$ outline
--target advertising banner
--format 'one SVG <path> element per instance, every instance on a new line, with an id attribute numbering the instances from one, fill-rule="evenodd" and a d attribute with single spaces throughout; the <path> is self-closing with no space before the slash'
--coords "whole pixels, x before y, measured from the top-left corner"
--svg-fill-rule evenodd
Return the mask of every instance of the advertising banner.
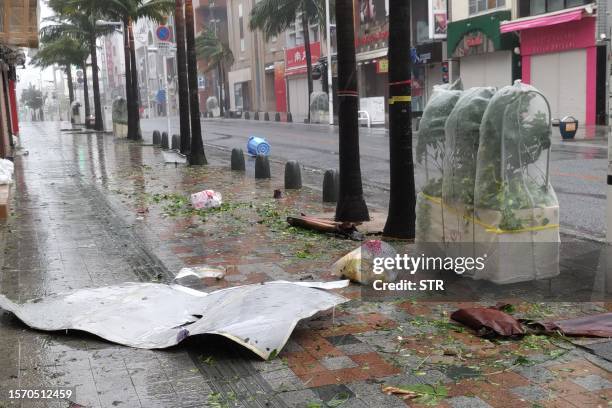
<path id="1" fill-rule="evenodd" d="M 446 39 L 447 35 L 447 0 L 429 0 L 429 35 L 431 39 Z"/>

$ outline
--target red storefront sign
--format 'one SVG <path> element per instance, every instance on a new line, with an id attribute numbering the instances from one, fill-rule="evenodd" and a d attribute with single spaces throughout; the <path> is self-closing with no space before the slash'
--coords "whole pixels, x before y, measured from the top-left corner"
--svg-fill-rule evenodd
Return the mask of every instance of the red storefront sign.
<path id="1" fill-rule="evenodd" d="M 307 67 L 305 47 L 306 46 L 302 45 L 293 48 L 287 49 L 285 53 L 286 59 L 286 74 L 287 76 L 307 73 L 306 72 L 306 65 Z M 321 55 L 321 46 L 320 42 L 310 43 L 311 57 L 311 61 L 313 65 L 317 63 Z"/>
<path id="2" fill-rule="evenodd" d="M 359 37 L 355 40 L 355 44 L 357 47 L 371 44 L 387 40 L 389 37 L 389 31 L 381 31 L 374 33 Z"/>
<path id="3" fill-rule="evenodd" d="M 284 62 L 276 62 L 274 68 L 274 81 L 276 101 L 276 112 L 287 112 L 287 94 L 285 76 L 285 66 Z"/>

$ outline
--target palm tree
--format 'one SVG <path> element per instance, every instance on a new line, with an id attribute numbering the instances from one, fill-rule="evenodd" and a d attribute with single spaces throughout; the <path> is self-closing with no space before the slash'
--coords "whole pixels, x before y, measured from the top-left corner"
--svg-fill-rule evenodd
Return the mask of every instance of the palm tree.
<path id="1" fill-rule="evenodd" d="M 304 38 L 304 44 L 306 57 L 308 88 L 308 122 L 310 122 L 310 100 L 313 90 L 312 67 L 312 57 L 310 43 L 310 34 L 309 29 L 311 23 L 316 22 L 321 26 L 325 23 L 325 0 L 261 0 L 251 9 L 249 26 L 252 31 L 258 29 L 264 32 L 266 40 L 278 35 L 285 31 L 300 17 Z"/>
<path id="2" fill-rule="evenodd" d="M 94 112 L 95 118 L 94 129 L 100 131 L 104 130 L 101 104 L 96 42 L 97 38 L 112 32 L 113 28 L 106 26 L 97 26 L 96 21 L 102 17 L 98 4 L 101 0 L 49 0 L 48 5 L 57 14 L 45 20 L 54 24 L 41 28 L 41 40 L 52 40 L 64 36 L 69 36 L 88 45 L 91 60 L 93 89 L 94 97 Z M 86 67 L 84 67 L 84 73 L 86 73 Z M 89 102 L 86 100 L 86 107 Z"/>
<path id="3" fill-rule="evenodd" d="M 354 13 L 352 0 L 336 0 L 337 42 L 339 118 L 339 158 L 340 162 L 339 179 L 339 195 L 335 217 L 338 222 L 360 222 L 369 220 L 369 213 L 363 195 L 360 165 L 358 114 L 358 97 L 354 33 Z"/>
<path id="4" fill-rule="evenodd" d="M 412 140 L 411 89 L 411 59 L 405 56 L 406 45 L 410 44 L 410 2 L 402 0 L 390 0 L 389 7 L 389 30 L 390 34 L 388 54 L 389 60 L 389 83 L 390 157 L 390 196 L 388 216 L 384 230 L 384 234 L 391 237 L 405 239 L 415 239 L 415 208 L 416 204 Z"/>
<path id="5" fill-rule="evenodd" d="M 187 61 L 185 45 L 185 25 L 184 0 L 175 0 L 175 27 L 177 54 L 177 71 L 178 81 L 179 103 L 180 135 L 180 151 L 184 154 L 188 154 L 190 150 L 190 128 L 189 105 L 189 97 L 187 65 Z"/>
<path id="6" fill-rule="evenodd" d="M 191 122 L 191 147 L 189 157 L 189 161 L 190 165 L 204 165 L 208 163 L 205 155 L 202 137 L 200 117 L 197 60 L 195 42 L 193 0 L 185 0 L 185 7 L 186 42 L 187 50 L 187 64 L 189 87 Z"/>
<path id="7" fill-rule="evenodd" d="M 174 9 L 174 2 L 170 0 L 90 0 L 91 1 L 97 1 L 96 9 L 103 13 L 111 19 L 122 22 L 123 28 L 124 38 L 126 82 L 126 96 L 128 107 L 128 138 L 138 140 L 142 138 L 140 126 L 139 102 L 139 95 L 138 74 L 136 62 L 136 54 L 133 31 L 133 24 L 140 19 L 148 19 L 158 23 L 163 23 L 166 19 L 166 15 Z"/>
<path id="8" fill-rule="evenodd" d="M 228 44 L 220 40 L 214 30 L 207 29 L 199 35 L 196 40 L 196 50 L 198 57 L 204 59 L 207 65 L 206 73 L 215 68 L 218 72 L 219 90 L 219 103 L 221 116 L 224 115 L 225 102 L 223 96 L 225 89 L 225 79 L 226 67 L 231 66 L 234 62 L 234 56 Z"/>
<path id="9" fill-rule="evenodd" d="M 46 68 L 55 64 L 62 66 L 66 72 L 69 91 L 69 98 L 71 106 L 74 101 L 74 94 L 72 72 L 72 65 L 81 66 L 85 71 L 86 65 L 86 61 L 89 55 L 89 50 L 86 45 L 68 36 L 64 36 L 51 41 L 41 41 L 39 50 L 30 62 L 35 66 L 42 68 Z"/>

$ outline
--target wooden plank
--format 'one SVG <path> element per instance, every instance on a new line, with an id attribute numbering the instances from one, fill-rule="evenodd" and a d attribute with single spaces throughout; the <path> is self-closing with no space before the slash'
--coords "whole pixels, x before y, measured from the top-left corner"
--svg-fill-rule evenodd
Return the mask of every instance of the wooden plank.
<path id="1" fill-rule="evenodd" d="M 0 219 L 7 219 L 10 212 L 10 185 L 0 185 Z"/>

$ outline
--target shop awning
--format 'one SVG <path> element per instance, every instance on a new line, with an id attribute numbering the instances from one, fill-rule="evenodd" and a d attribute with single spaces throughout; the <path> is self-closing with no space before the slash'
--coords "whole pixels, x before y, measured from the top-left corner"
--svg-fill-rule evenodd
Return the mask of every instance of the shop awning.
<path id="1" fill-rule="evenodd" d="M 528 17 L 511 21 L 506 21 L 501 23 L 500 28 L 500 33 L 507 33 L 516 31 L 520 31 L 533 28 L 537 28 L 555 25 L 580 20 L 584 17 L 584 7 L 579 7 L 581 8 L 545 15 L 547 16 L 533 17 Z"/>
<path id="2" fill-rule="evenodd" d="M 462 41 L 464 37 L 476 32 L 482 32 L 491 42 L 496 50 L 511 49 L 514 43 L 513 39 L 509 39 L 500 32 L 500 22 L 506 20 L 510 20 L 511 16 L 510 10 L 502 10 L 454 22 L 448 23 L 447 40 L 448 47 L 447 50 L 449 56 L 452 56 L 456 49 Z"/>

